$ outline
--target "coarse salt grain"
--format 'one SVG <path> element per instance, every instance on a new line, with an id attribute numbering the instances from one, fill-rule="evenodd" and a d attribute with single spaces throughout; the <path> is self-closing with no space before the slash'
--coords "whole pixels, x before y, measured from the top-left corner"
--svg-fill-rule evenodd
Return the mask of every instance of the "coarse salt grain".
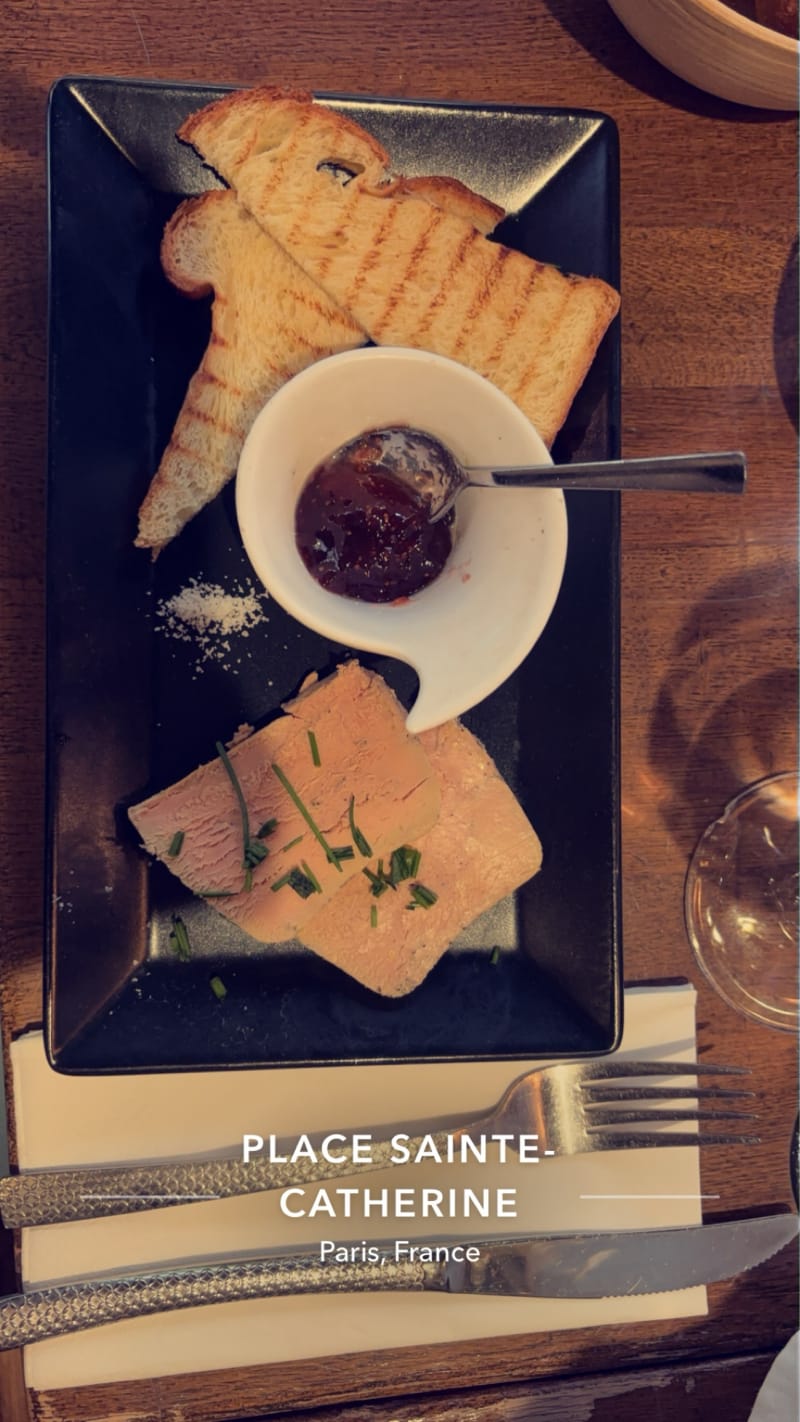
<path id="1" fill-rule="evenodd" d="M 155 612 L 160 621 L 155 626 L 174 640 L 194 643 L 199 654 L 195 670 L 201 671 L 204 663 L 215 662 L 224 666 L 226 670 L 234 670 L 228 659 L 232 649 L 230 637 L 237 634 L 246 638 L 252 629 L 267 620 L 264 609 L 267 594 L 255 592 L 251 584 L 247 589 L 241 586 L 234 592 L 227 592 L 220 584 L 204 583 L 192 578 L 187 585 L 169 598 L 160 600 Z"/>

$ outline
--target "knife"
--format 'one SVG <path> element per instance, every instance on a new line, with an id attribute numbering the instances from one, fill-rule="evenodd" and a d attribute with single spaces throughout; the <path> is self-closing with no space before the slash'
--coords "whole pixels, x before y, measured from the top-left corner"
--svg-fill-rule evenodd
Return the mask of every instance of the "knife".
<path id="1" fill-rule="evenodd" d="M 452 1241 L 448 1244 L 402 1241 L 372 1246 L 380 1257 L 370 1262 L 321 1262 L 320 1250 L 200 1265 L 43 1288 L 0 1300 L 0 1349 L 8 1349 L 119 1320 L 207 1304 L 270 1296 L 391 1291 L 585 1299 L 667 1292 L 727 1279 L 768 1259 L 798 1235 L 798 1216 L 786 1214 L 684 1228 Z"/>

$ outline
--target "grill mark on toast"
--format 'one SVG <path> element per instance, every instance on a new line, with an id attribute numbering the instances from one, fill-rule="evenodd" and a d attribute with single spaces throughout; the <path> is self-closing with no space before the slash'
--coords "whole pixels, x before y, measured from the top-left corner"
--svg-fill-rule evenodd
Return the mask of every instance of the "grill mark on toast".
<path id="1" fill-rule="evenodd" d="M 309 277 L 308 284 L 291 290 L 292 299 L 305 310 L 311 313 L 322 321 L 331 325 L 335 324 L 346 333 L 364 335 L 362 327 L 352 318 L 348 312 L 334 305 L 322 290 L 318 290 L 313 280 Z M 291 333 L 295 334 L 293 326 Z"/>
<path id="2" fill-rule="evenodd" d="M 210 414 L 194 403 L 186 403 L 183 413 L 189 421 L 197 421 L 216 430 L 225 435 L 234 435 L 238 434 L 237 428 L 222 420 L 216 415 Z"/>
<path id="3" fill-rule="evenodd" d="M 366 338 L 362 328 L 350 323 L 335 323 L 326 307 L 322 303 L 311 299 L 298 302 L 306 313 L 310 313 L 315 319 L 315 338 L 311 338 L 298 329 L 298 322 L 291 316 L 276 320 L 273 330 L 276 346 L 283 338 L 290 350 L 293 344 L 311 350 L 324 350 L 344 344 L 352 344 L 354 336 L 361 344 Z M 322 333 L 319 328 L 325 328 L 324 339 L 320 345 Z"/>
<path id="4" fill-rule="evenodd" d="M 320 345 L 308 342 L 305 347 L 314 360 L 327 357 L 333 353 L 330 344 Z"/>
<path id="5" fill-rule="evenodd" d="M 379 319 L 373 323 L 373 330 L 377 335 L 383 329 L 405 293 L 406 283 L 414 278 L 417 268 L 429 245 L 434 232 L 444 220 L 444 214 L 437 208 L 431 206 L 428 216 L 428 221 L 409 254 L 400 280 L 394 282 L 388 301 Z M 399 204 L 393 203 L 393 209 L 398 210 Z"/>
<path id="6" fill-rule="evenodd" d="M 509 255 L 509 248 L 500 245 L 495 261 L 468 309 L 453 350 L 454 356 L 461 350 L 474 323 L 483 308 L 488 302 L 503 273 L 506 261 Z"/>
<path id="7" fill-rule="evenodd" d="M 574 289 L 573 285 L 565 280 L 564 289 L 564 296 L 553 317 L 542 334 L 537 351 L 525 367 L 512 393 L 514 400 L 524 390 L 537 369 L 541 356 L 541 349 L 552 332 L 561 321 Z"/>
<path id="8" fill-rule="evenodd" d="M 162 469 L 169 455 L 179 455 L 202 470 L 211 464 L 211 455 L 213 451 L 213 446 L 202 454 L 184 443 L 178 438 L 173 437 L 166 449 L 162 463 Z"/>
<path id="9" fill-rule="evenodd" d="M 383 254 L 383 246 L 398 215 L 398 204 L 389 201 L 372 246 L 363 258 L 355 273 L 348 291 L 344 305 L 349 309 L 355 301 L 367 275 L 376 265 L 380 260 Z"/>
<path id="10" fill-rule="evenodd" d="M 322 349 L 317 343 L 302 335 L 299 331 L 293 329 L 287 332 L 287 334 L 292 342 L 308 353 L 313 355 Z M 281 334 L 280 329 L 278 334 Z"/>
<path id="11" fill-rule="evenodd" d="M 452 278 L 464 259 L 467 249 L 475 242 L 485 240 L 475 230 L 471 229 L 464 234 L 455 251 L 447 270 L 443 275 L 437 292 L 430 302 L 420 321 L 410 334 L 409 344 L 417 344 L 422 336 L 428 332 L 439 307 L 445 302 L 449 294 Z"/>
<path id="12" fill-rule="evenodd" d="M 240 397 L 244 394 L 240 387 L 232 385 L 229 381 L 223 378 L 218 375 L 205 364 L 196 373 L 195 379 L 198 384 L 206 384 L 213 385 L 225 390 L 235 397 Z"/>
<path id="13" fill-rule="evenodd" d="M 298 143 L 303 135 L 303 130 L 310 121 L 313 110 L 311 106 L 302 110 L 298 116 L 296 123 L 287 138 L 283 138 L 283 144 L 276 145 L 284 149 L 283 161 L 278 164 L 274 164 L 269 181 L 265 183 L 259 194 L 259 200 L 265 208 L 269 208 L 270 197 L 283 180 L 283 175 L 291 165 Z"/>
<path id="14" fill-rule="evenodd" d="M 313 106 L 303 111 L 288 138 L 283 141 L 284 152 L 282 162 L 274 165 L 271 180 L 260 190 L 259 201 L 262 210 L 267 211 L 269 207 L 269 198 L 283 180 L 284 173 L 291 170 L 295 152 L 302 138 L 304 130 L 312 118 Z M 290 251 L 296 239 L 297 231 L 305 214 L 302 210 L 296 215 L 295 219 L 286 235 L 286 241 L 281 243 Z"/>
<path id="15" fill-rule="evenodd" d="M 319 259 L 316 277 L 318 281 L 322 282 L 327 274 L 335 253 L 335 249 L 331 248 L 326 254 Z M 338 243 L 346 239 L 346 234 L 344 228 L 340 226 L 331 234 L 333 240 Z"/>
<path id="16" fill-rule="evenodd" d="M 517 300 L 501 335 L 495 343 L 487 359 L 486 368 L 491 369 L 499 360 L 503 350 L 519 323 L 533 295 L 538 280 L 544 268 L 543 264 L 531 260 L 531 264 L 528 274 L 528 278 L 524 288 Z M 508 249 L 504 249 L 507 255 L 511 254 Z M 559 315 L 562 308 L 559 306 Z"/>
<path id="17" fill-rule="evenodd" d="M 288 355 L 292 352 L 292 348 L 299 348 L 313 358 L 317 358 L 331 353 L 333 341 L 329 340 L 321 344 L 317 341 L 302 334 L 293 326 L 278 325 L 275 329 L 276 337 L 286 336 L 287 350 L 282 361 L 267 367 L 275 373 L 282 373 L 288 376 L 287 372 L 293 367 L 294 363 L 288 359 Z"/>

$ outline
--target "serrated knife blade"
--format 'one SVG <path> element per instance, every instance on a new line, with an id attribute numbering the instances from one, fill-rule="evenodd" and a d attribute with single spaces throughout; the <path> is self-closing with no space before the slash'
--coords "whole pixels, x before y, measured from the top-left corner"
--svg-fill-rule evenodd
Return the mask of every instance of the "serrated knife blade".
<path id="1" fill-rule="evenodd" d="M 525 1241 L 494 1241 L 475 1263 L 449 1264 L 451 1291 L 556 1298 L 602 1298 L 668 1292 L 715 1282 L 734 1276 L 764 1262 L 798 1235 L 798 1217 L 790 1214 L 687 1227 L 578 1235 L 556 1235 Z"/>
<path id="2" fill-rule="evenodd" d="M 241 1299 L 308 1294 L 402 1291 L 584 1299 L 666 1292 L 729 1278 L 768 1259 L 798 1235 L 798 1218 L 790 1214 L 686 1228 L 458 1241 L 437 1245 L 425 1241 L 376 1246 L 377 1259 L 321 1262 L 319 1246 L 315 1252 L 218 1262 L 42 1288 L 0 1300 L 0 1349 L 6 1349 L 128 1318 Z M 468 1248 L 478 1253 L 478 1259 L 465 1257 Z"/>

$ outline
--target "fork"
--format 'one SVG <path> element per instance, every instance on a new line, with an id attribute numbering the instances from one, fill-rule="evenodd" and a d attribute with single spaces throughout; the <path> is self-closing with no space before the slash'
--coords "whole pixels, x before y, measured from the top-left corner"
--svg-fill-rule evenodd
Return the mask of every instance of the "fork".
<path id="1" fill-rule="evenodd" d="M 739 1134 L 729 1126 L 711 1133 L 698 1128 L 708 1121 L 740 1122 L 755 1119 L 752 1112 L 716 1108 L 716 1103 L 754 1095 L 746 1091 L 714 1085 L 672 1085 L 680 1078 L 744 1076 L 748 1069 L 707 1063 L 616 1060 L 610 1058 L 558 1064 L 529 1071 L 512 1082 L 492 1111 L 456 1128 L 402 1139 L 412 1159 L 421 1145 L 431 1143 L 444 1158 L 463 1140 L 505 1134 L 511 1149 L 519 1149 L 519 1135 L 536 1136 L 539 1158 L 609 1150 L 723 1144 L 760 1144 L 758 1137 Z M 273 1190 L 384 1169 L 399 1162 L 393 1137 L 372 1142 L 369 1161 L 356 1163 L 350 1150 L 342 1149 L 336 1163 L 321 1158 L 280 1162 L 218 1158 L 142 1166 L 34 1171 L 0 1179 L 0 1213 L 7 1228 L 69 1222 Z M 661 1131 L 661 1124 L 694 1123 L 695 1129 Z M 647 1078 L 670 1078 L 670 1085 L 637 1085 Z M 713 1104 L 678 1107 L 665 1104 L 681 1100 Z"/>

